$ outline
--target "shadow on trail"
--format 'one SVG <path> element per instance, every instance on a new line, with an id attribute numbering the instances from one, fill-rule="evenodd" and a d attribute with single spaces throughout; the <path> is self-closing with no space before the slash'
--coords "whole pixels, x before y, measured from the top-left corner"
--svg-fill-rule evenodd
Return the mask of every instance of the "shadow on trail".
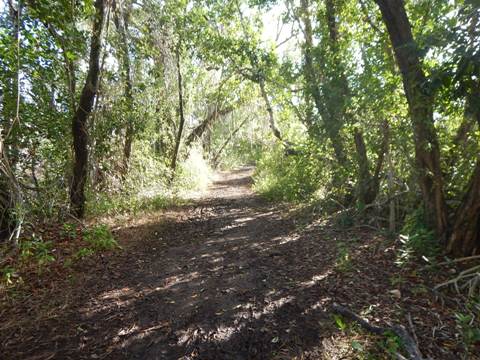
<path id="1" fill-rule="evenodd" d="M 332 331 L 332 323 L 324 312 L 325 306 L 331 300 L 324 295 L 331 293 L 335 284 L 327 281 L 335 255 L 319 246 L 318 238 L 296 235 L 292 220 L 283 219 L 280 212 L 247 190 L 252 178 L 239 171 L 234 177 L 214 183 L 213 197 L 197 202 L 191 209 L 188 217 L 163 224 L 148 224 L 152 237 L 148 242 L 149 246 L 138 260 L 135 267 L 125 263 L 130 275 L 119 279 L 107 289 L 102 289 L 80 312 L 85 333 L 85 345 L 110 358 L 161 359 L 195 358 L 204 359 L 267 359 L 278 355 L 304 352 L 320 343 L 320 339 Z M 145 234 L 145 229 L 129 229 Z M 169 245 L 160 250 L 162 242 Z"/>
<path id="2" fill-rule="evenodd" d="M 282 218 L 282 211 L 253 194 L 249 188 L 251 181 L 248 171 L 243 170 L 227 174 L 213 185 L 209 197 L 199 200 L 193 205 L 176 208 L 173 215 L 162 221 L 153 221 L 118 231 L 117 237 L 130 240 L 127 250 L 108 259 L 104 274 L 97 274 L 84 283 L 85 301 L 79 304 L 68 320 L 70 327 L 66 334 L 58 334 L 58 329 L 52 328 L 42 348 L 26 349 L 24 355 L 34 350 L 36 354 L 55 349 L 53 358 L 74 359 L 279 359 L 301 354 L 305 358 L 330 358 L 324 352 L 324 340 L 332 336 L 336 331 L 327 308 L 332 301 L 350 300 L 351 292 L 342 290 L 339 277 L 333 270 L 337 257 L 337 249 L 334 241 L 324 241 L 335 234 L 304 231 L 297 233 L 293 219 Z"/>
<path id="3" fill-rule="evenodd" d="M 426 288 L 418 275 L 403 274 L 409 281 L 397 283 L 402 278 L 394 264 L 396 253 L 391 243 L 374 231 L 353 227 L 347 230 L 333 224 L 322 223 L 299 230 L 293 217 L 285 217 L 284 210 L 261 199 L 250 191 L 251 171 L 247 169 L 223 174 L 213 185 L 205 198 L 195 200 L 193 204 L 175 207 L 161 212 L 152 212 L 125 224 L 115 233 L 125 250 L 84 260 L 73 275 L 79 278 L 57 294 L 51 294 L 52 307 L 45 306 L 48 315 L 32 313 L 33 321 L 16 325 L 0 345 L 3 359 L 201 359 L 209 360 L 272 359 L 359 359 L 348 334 L 337 330 L 329 310 L 332 302 L 337 302 L 380 322 L 405 323 L 405 314 L 410 314 L 415 323 L 420 348 L 436 359 L 458 359 L 460 352 L 453 347 L 443 346 L 444 339 L 452 339 L 455 325 L 445 326 L 432 297 L 423 291 L 420 297 L 417 291 Z M 402 298 L 395 298 L 388 293 L 394 286 L 401 291 Z M 361 344 L 367 354 L 374 345 L 369 341 Z M 373 348 L 373 358 L 387 358 Z M 433 335 L 432 328 L 438 329 Z"/>
<path id="4" fill-rule="evenodd" d="M 228 188 L 230 187 L 243 186 L 248 186 L 252 184 L 253 182 L 251 177 L 249 176 L 243 176 L 245 177 L 241 177 L 228 180 L 224 181 L 216 181 L 214 186 Z"/>

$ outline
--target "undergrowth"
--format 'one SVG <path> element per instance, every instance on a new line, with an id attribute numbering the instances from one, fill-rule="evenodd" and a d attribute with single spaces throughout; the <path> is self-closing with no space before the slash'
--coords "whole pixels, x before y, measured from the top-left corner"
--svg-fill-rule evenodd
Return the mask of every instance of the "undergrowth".
<path id="1" fill-rule="evenodd" d="M 426 259 L 432 260 L 440 254 L 441 250 L 438 239 L 434 236 L 434 232 L 426 225 L 423 208 L 419 208 L 406 216 L 403 227 L 400 233 L 399 237 L 401 245 L 398 251 L 396 263 L 399 265 L 403 265 L 417 257 L 422 257 Z"/>
<path id="2" fill-rule="evenodd" d="M 340 332 L 349 338 L 349 349 L 347 349 L 348 353 L 354 358 L 359 360 L 398 359 L 398 354 L 402 352 L 403 346 L 401 339 L 392 332 L 387 332 L 382 336 L 370 334 L 366 334 L 357 323 L 346 321 L 341 315 L 333 314 L 333 322 Z"/>
<path id="3" fill-rule="evenodd" d="M 269 200 L 286 201 L 305 201 L 311 197 L 321 186 L 322 173 L 319 161 L 306 145 L 304 148 L 299 147 L 297 151 L 302 151 L 309 152 L 311 156 L 297 156 L 295 155 L 285 156 L 284 150 L 283 146 L 278 145 L 268 152 L 264 152 L 257 163 L 254 179 L 255 182 L 254 189 L 259 193 Z"/>
<path id="4" fill-rule="evenodd" d="M 480 298 L 475 298 L 470 300 L 466 303 L 465 310 L 461 312 L 459 311 L 455 313 L 456 326 L 461 336 L 461 340 L 466 351 L 469 356 L 473 356 L 478 350 L 480 346 L 480 321 L 479 317 L 480 311 Z"/>
<path id="5" fill-rule="evenodd" d="M 10 244 L 3 244 L 0 248 L 0 255 L 3 260 L 0 270 L 0 293 L 9 290 L 16 291 L 24 286 L 34 286 L 42 282 L 42 276 L 54 272 L 64 277 L 68 276 L 68 269 L 83 259 L 108 251 L 112 251 L 120 248 L 107 225 L 101 224 L 84 227 L 74 223 L 43 225 L 42 234 L 30 232 L 19 239 L 17 246 Z"/>
<path id="6" fill-rule="evenodd" d="M 88 195 L 87 212 L 89 217 L 114 216 L 122 214 L 135 214 L 162 209 L 173 205 L 186 204 L 190 192 L 205 190 L 212 180 L 212 170 L 198 149 L 192 149 L 187 157 L 179 162 L 175 176 L 171 183 L 170 169 L 160 160 L 149 154 L 143 154 L 141 145 L 133 154 L 130 173 L 124 180 L 110 174 L 104 169 L 102 181 L 90 187 Z M 62 275 L 69 268 L 97 254 L 121 248 L 106 225 L 100 224 L 85 226 L 67 221 L 65 216 L 55 217 L 53 221 L 29 224 L 28 229 L 23 232 L 16 246 L 12 243 L 4 243 L 0 249 L 0 284 L 0 291 L 17 288 L 22 285 L 34 284 L 39 276 L 57 269 Z M 45 214 L 45 216 L 51 213 L 50 207 Z"/>
<path id="7" fill-rule="evenodd" d="M 97 191 L 91 188 L 88 205 L 88 212 L 90 216 L 113 216 L 123 214 L 137 214 L 143 212 L 160 210 L 168 207 L 188 203 L 189 192 L 201 191 L 205 190 L 211 182 L 213 171 L 202 155 L 200 149 L 193 148 L 186 159 L 180 162 L 176 171 L 175 176 L 171 182 L 171 170 L 161 161 L 145 155 L 140 154 L 134 159 L 133 164 L 136 170 L 130 172 L 128 177 L 123 181 L 123 185 L 112 191 Z"/>

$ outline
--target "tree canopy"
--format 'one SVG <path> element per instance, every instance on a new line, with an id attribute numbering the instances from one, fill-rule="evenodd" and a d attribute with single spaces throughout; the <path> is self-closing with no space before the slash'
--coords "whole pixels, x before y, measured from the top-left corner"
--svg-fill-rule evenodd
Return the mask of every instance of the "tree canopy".
<path id="1" fill-rule="evenodd" d="M 458 255 L 474 254 L 479 250 L 480 172 L 478 160 L 479 83 L 478 4 L 474 1 L 441 2 L 392 0 L 256 1 L 232 0 L 196 1 L 95 1 L 65 2 L 9 0 L 1 9 L 1 35 L 2 197 L 2 236 L 9 238 L 26 220 L 69 214 L 82 218 L 87 207 L 95 208 L 101 193 L 137 191 L 158 182 L 173 187 L 174 174 L 195 147 L 212 166 L 228 166 L 247 161 L 257 162 L 257 188 L 280 199 L 305 200 L 322 193 L 323 201 L 362 208 L 404 192 L 407 196 L 395 200 L 397 213 L 391 215 L 390 228 L 398 228 L 410 213 L 420 210 L 424 225 L 434 231 L 441 246 Z"/>
<path id="2" fill-rule="evenodd" d="M 320 217 L 355 226 L 373 228 L 402 242 L 403 246 L 428 260 L 439 255 L 462 259 L 480 256 L 480 2 L 476 0 L 7 0 L 0 3 L 0 267 L 4 282 L 11 282 L 13 259 L 39 254 L 42 264 L 54 258 L 45 241 L 38 241 L 36 236 L 51 224 L 62 224 L 66 238 L 76 237 L 69 224 L 80 224 L 91 246 L 73 258 L 118 246 L 105 226 L 88 230 L 88 221 L 164 207 L 208 186 L 215 171 L 254 165 L 253 190 L 275 204 L 286 203 L 301 206 Z M 477 266 L 456 278 L 477 295 L 480 280 Z M 356 315 L 339 306 L 336 311 L 357 320 Z M 370 330 L 384 335 L 384 329 L 370 326 Z"/>

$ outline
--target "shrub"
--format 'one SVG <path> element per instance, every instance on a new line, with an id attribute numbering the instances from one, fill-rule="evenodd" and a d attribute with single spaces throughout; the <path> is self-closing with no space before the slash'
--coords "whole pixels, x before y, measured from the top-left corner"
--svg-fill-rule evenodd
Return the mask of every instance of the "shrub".
<path id="1" fill-rule="evenodd" d="M 83 236 L 85 241 L 89 244 L 91 249 L 95 251 L 99 251 L 110 250 L 120 247 L 109 230 L 108 226 L 101 224 L 103 225 L 97 225 L 93 227 L 84 230 Z"/>
<path id="2" fill-rule="evenodd" d="M 42 238 L 33 234 L 31 240 L 27 240 L 20 242 L 19 246 L 20 248 L 20 258 L 25 261 L 27 261 L 32 258 L 36 261 L 39 266 L 42 266 L 55 260 L 55 258 L 52 253 L 52 241 L 43 241 Z"/>
<path id="3" fill-rule="evenodd" d="M 440 245 L 434 235 L 434 232 L 426 225 L 425 220 L 424 212 L 422 208 L 417 209 L 406 216 L 403 227 L 401 231 L 400 240 L 402 244 L 397 261 L 398 264 L 403 264 L 411 260 L 413 256 L 421 256 L 429 258 L 433 258 L 440 254 Z"/>
<path id="4" fill-rule="evenodd" d="M 264 152 L 258 162 L 256 171 L 254 176 L 255 184 L 254 189 L 270 200 L 291 201 L 304 201 L 309 199 L 318 191 L 328 183 L 330 177 L 327 168 L 320 161 L 321 157 L 314 146 L 308 144 L 297 146 L 298 155 L 285 155 L 284 147 L 278 144 L 272 151 Z"/>

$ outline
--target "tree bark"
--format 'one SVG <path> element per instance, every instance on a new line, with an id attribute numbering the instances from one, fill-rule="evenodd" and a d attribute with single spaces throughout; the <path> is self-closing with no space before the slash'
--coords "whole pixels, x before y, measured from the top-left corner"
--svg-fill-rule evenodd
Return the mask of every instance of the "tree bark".
<path id="1" fill-rule="evenodd" d="M 191 143 L 198 139 L 202 137 L 205 132 L 209 129 L 211 125 L 221 117 L 225 116 L 233 111 L 235 106 L 239 106 L 241 104 L 224 104 L 222 97 L 222 89 L 226 82 L 230 79 L 232 75 L 228 75 L 227 77 L 223 78 L 220 82 L 216 91 L 215 101 L 210 104 L 210 106 L 207 106 L 207 115 L 205 119 L 190 133 L 185 142 L 185 147 L 190 147 Z"/>
<path id="2" fill-rule="evenodd" d="M 418 347 L 417 342 L 406 330 L 403 326 L 396 325 L 387 327 L 382 327 L 373 325 L 344 306 L 334 303 L 332 309 L 335 313 L 339 314 L 346 318 L 357 322 L 361 327 L 370 332 L 377 335 L 387 335 L 393 333 L 401 340 L 410 360 L 425 360 Z M 397 353 L 396 356 L 399 360 L 405 358 Z"/>
<path id="3" fill-rule="evenodd" d="M 123 158 L 122 171 L 124 176 L 128 171 L 129 163 L 131 155 L 134 133 L 134 125 L 132 117 L 133 103 L 133 85 L 131 71 L 131 65 L 128 44 L 129 39 L 127 34 L 128 30 L 129 11 L 124 11 L 122 3 L 117 6 L 114 0 L 113 4 L 114 8 L 114 21 L 116 29 L 120 36 L 121 60 L 121 64 L 122 68 L 121 73 L 124 83 L 124 96 L 126 104 L 127 122 L 125 132 L 125 137 L 123 149 Z"/>
<path id="4" fill-rule="evenodd" d="M 209 126 L 213 124 L 216 120 L 230 113 L 234 110 L 233 106 L 228 106 L 224 108 L 217 109 L 216 103 L 213 110 L 209 112 L 204 120 L 196 127 L 192 131 L 188 136 L 185 142 L 185 147 L 189 147 L 194 141 L 202 136 Z"/>
<path id="5" fill-rule="evenodd" d="M 447 250 L 457 256 L 468 256 L 480 253 L 480 157 L 477 158 L 476 164 L 463 199 L 455 214 L 453 228 L 449 240 Z M 478 80 L 466 98 L 467 106 L 466 116 L 476 121 L 480 128 L 480 83 Z"/>
<path id="6" fill-rule="evenodd" d="M 179 118 L 180 122 L 176 138 L 174 151 L 172 156 L 171 165 L 170 167 L 172 172 L 170 181 L 173 181 L 175 174 L 177 163 L 177 161 L 180 145 L 182 135 L 185 121 L 184 114 L 183 88 L 183 81 L 181 72 L 180 53 L 180 43 L 177 47 L 176 52 L 177 77 L 178 85 L 178 90 L 179 112 Z"/>
<path id="7" fill-rule="evenodd" d="M 372 180 L 372 176 L 369 169 L 369 164 L 367 156 L 366 147 L 364 142 L 363 135 L 358 129 L 354 129 L 354 139 L 357 153 L 357 157 L 359 170 L 358 176 L 357 191 L 357 197 L 360 207 L 364 207 L 366 205 L 371 202 L 370 187 L 370 183 Z"/>
<path id="8" fill-rule="evenodd" d="M 357 197 L 360 207 L 363 207 L 374 202 L 378 194 L 380 185 L 380 173 L 383 165 L 385 154 L 388 149 L 389 140 L 388 129 L 388 123 L 384 122 L 382 126 L 382 143 L 380 148 L 375 166 L 373 175 L 370 170 L 370 163 L 368 159 L 367 152 L 362 133 L 357 129 L 354 130 L 354 138 L 357 154 L 358 164 L 359 168 L 357 188 Z"/>
<path id="9" fill-rule="evenodd" d="M 394 48 L 395 56 L 400 69 L 413 127 L 418 178 L 423 197 L 425 207 L 426 219 L 429 225 L 435 229 L 437 234 L 441 239 L 445 239 L 447 228 L 447 214 L 443 186 L 443 177 L 440 166 L 440 153 L 438 141 L 433 119 L 433 96 L 428 92 L 426 79 L 411 30 L 411 26 L 406 12 L 403 0 L 375 0 L 379 7 L 391 41 Z"/>
<path id="10" fill-rule="evenodd" d="M 14 218 L 12 214 L 14 198 L 9 179 L 8 172 L 9 167 L 8 160 L 3 139 L 3 132 L 0 128 L 0 241 L 8 239 L 14 228 Z"/>
<path id="11" fill-rule="evenodd" d="M 308 91 L 311 95 L 313 99 L 318 112 L 323 115 L 324 111 L 324 105 L 322 104 L 321 95 L 317 80 L 317 75 L 314 67 L 314 63 L 312 51 L 313 47 L 313 31 L 310 17 L 309 0 L 301 0 L 301 18 L 303 23 L 304 31 L 305 43 L 303 47 L 304 63 L 304 74 Z"/>
<path id="12" fill-rule="evenodd" d="M 2 105 L 3 120 L 0 124 L 0 240 L 8 239 L 14 231 L 16 225 L 15 212 L 14 214 L 16 194 L 14 183 L 16 178 L 13 172 L 18 154 L 18 146 L 13 136 L 18 128 L 20 97 L 19 79 L 20 75 L 20 66 L 19 58 L 20 44 L 19 39 L 22 10 L 21 3 L 18 1 L 16 9 L 12 0 L 8 1 L 9 12 L 12 28 L 11 36 L 16 50 L 17 57 L 14 72 L 9 72 L 10 84 L 3 88 Z"/>
<path id="13" fill-rule="evenodd" d="M 388 173 L 387 184 L 388 188 L 389 206 L 389 230 L 392 234 L 395 232 L 396 224 L 396 211 L 394 195 L 394 170 L 390 148 L 389 144 L 386 149 L 386 159 L 388 166 Z"/>
<path id="14" fill-rule="evenodd" d="M 85 83 L 81 93 L 79 103 L 74 115 L 72 123 L 72 128 L 74 152 L 74 156 L 73 175 L 70 192 L 70 201 L 71 211 L 74 216 L 81 218 L 84 216 L 85 208 L 85 187 L 87 179 L 88 159 L 88 136 L 87 121 L 93 106 L 95 96 L 97 91 L 100 68 L 99 62 L 101 49 L 101 40 L 105 9 L 105 0 L 95 0 L 95 14 L 91 38 L 89 61 L 89 66 Z"/>
<path id="15" fill-rule="evenodd" d="M 336 10 L 334 0 L 325 0 L 326 14 L 326 18 L 329 35 L 330 42 L 331 47 L 334 47 L 333 52 L 336 53 L 338 52 L 338 39 L 339 35 L 336 20 Z"/>
<path id="16" fill-rule="evenodd" d="M 327 77 L 327 90 L 324 94 L 327 107 L 326 128 L 335 151 L 336 156 L 342 166 L 347 167 L 347 158 L 345 154 L 344 145 L 340 135 L 340 131 L 346 120 L 347 115 L 346 110 L 349 97 L 349 86 L 345 71 L 345 67 L 340 53 L 339 34 L 337 21 L 338 15 L 338 10 L 333 0 L 325 0 L 326 13 L 325 14 L 329 37 L 328 41 L 331 57 L 329 67 L 331 69 Z"/>
<path id="17" fill-rule="evenodd" d="M 470 181 L 467 192 L 465 194 L 462 202 L 455 214 L 455 219 L 452 231 L 448 241 L 447 251 L 456 256 L 468 256 L 480 253 L 480 157 L 476 163 L 475 168 Z"/>
<path id="18" fill-rule="evenodd" d="M 326 78 L 315 70 L 313 52 L 312 54 L 313 44 L 313 28 L 311 23 L 309 5 L 309 0 L 301 0 L 300 6 L 301 8 L 301 18 L 303 23 L 304 29 L 305 42 L 303 50 L 304 60 L 304 73 L 308 92 L 312 97 L 318 113 L 324 121 L 326 131 L 332 145 L 336 159 L 342 166 L 346 166 L 346 159 L 343 141 L 340 136 L 341 123 L 344 121 L 338 116 L 333 116 L 344 109 L 334 110 L 333 105 L 324 100 L 328 97 L 322 97 L 318 82 L 320 78 Z M 337 50 L 338 33 L 335 18 L 334 8 L 331 3 L 327 1 L 327 16 L 329 28 L 330 42 L 334 44 L 331 50 Z M 341 94 L 340 97 L 347 94 Z"/>
<path id="19" fill-rule="evenodd" d="M 279 130 L 276 124 L 274 115 L 272 107 L 265 88 L 265 82 L 263 78 L 260 78 L 258 82 L 261 92 L 262 97 L 264 100 L 268 115 L 269 115 L 269 125 L 275 137 L 283 143 L 283 139 Z"/>

